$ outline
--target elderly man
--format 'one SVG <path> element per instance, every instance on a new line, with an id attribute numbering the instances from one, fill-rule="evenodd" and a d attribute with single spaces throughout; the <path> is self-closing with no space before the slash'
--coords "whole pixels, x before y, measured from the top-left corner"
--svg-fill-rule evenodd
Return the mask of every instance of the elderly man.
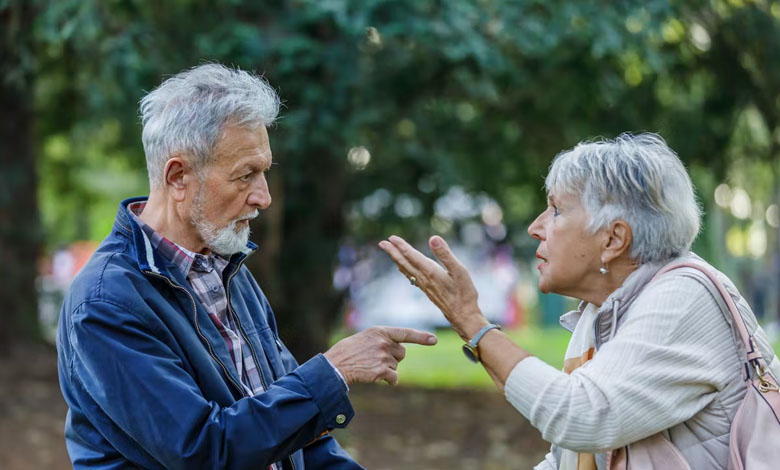
<path id="1" fill-rule="evenodd" d="M 209 63 L 173 76 L 142 99 L 143 140 L 151 189 L 149 197 L 122 201 L 112 231 L 72 285 L 63 305 L 58 336 L 59 372 L 62 391 L 69 408 L 66 426 L 66 445 L 75 468 L 213 469 L 217 468 L 288 469 L 361 469 L 327 432 L 347 425 L 354 414 L 347 395 L 349 383 L 397 380 L 396 365 L 404 356 L 403 342 L 435 344 L 435 336 L 417 330 L 376 327 L 340 341 L 330 349 L 299 366 L 279 338 L 274 316 L 265 296 L 243 263 L 257 246 L 248 241 L 249 222 L 272 203 L 265 175 L 273 160 L 266 128 L 275 120 L 280 102 L 275 92 L 261 77 Z"/>

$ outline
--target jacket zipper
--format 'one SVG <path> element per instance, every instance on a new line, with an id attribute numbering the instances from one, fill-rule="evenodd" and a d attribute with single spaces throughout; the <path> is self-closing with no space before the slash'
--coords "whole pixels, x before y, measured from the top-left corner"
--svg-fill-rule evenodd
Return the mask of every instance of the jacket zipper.
<path id="1" fill-rule="evenodd" d="M 190 293 L 183 287 L 175 283 L 165 276 L 149 271 L 144 271 L 147 274 L 164 280 L 173 288 L 183 291 L 191 301 L 193 312 L 194 323 L 196 331 L 202 340 L 207 346 L 211 357 L 219 364 L 228 380 L 241 394 L 244 398 L 248 396 L 242 386 L 235 382 L 223 362 L 214 354 L 213 349 L 209 341 L 201 331 L 197 319 L 197 307 L 194 299 Z M 230 303 L 230 298 L 229 289 L 230 283 L 243 264 L 243 259 L 229 278 L 226 287 L 226 298 L 228 307 L 233 315 L 244 340 L 249 348 L 257 367 L 261 366 L 253 347 L 246 336 L 242 326 Z M 268 390 L 263 376 L 261 368 L 258 375 L 260 377 L 264 390 Z M 291 455 L 288 458 L 292 470 L 296 468 Z"/>
<path id="2" fill-rule="evenodd" d="M 230 299 L 230 283 L 243 265 L 244 261 L 243 258 L 230 276 L 226 284 L 226 303 L 241 334 L 246 344 L 249 348 L 259 372 L 258 375 L 259 376 L 264 390 L 269 389 L 265 381 L 260 367 L 260 363 L 254 349 L 248 339 L 245 333 L 242 325 L 232 306 Z"/>
<path id="3" fill-rule="evenodd" d="M 230 276 L 226 284 L 226 297 L 227 305 L 246 344 L 249 348 L 259 373 L 258 373 L 264 390 L 267 390 L 268 387 L 263 377 L 262 370 L 257 356 L 255 350 L 248 339 L 241 323 L 233 308 L 230 299 L 230 285 L 232 280 L 243 265 L 244 261 L 242 258 L 237 267 Z M 291 455 L 289 455 L 288 460 L 292 470 L 296 468 Z M 270 359 L 269 360 L 269 368 L 271 368 Z"/>
<path id="4" fill-rule="evenodd" d="M 207 345 L 209 353 L 214 360 L 220 365 L 225 375 L 231 384 L 245 397 L 247 396 L 242 386 L 235 382 L 224 364 L 214 353 L 212 346 L 199 327 L 197 313 L 197 307 L 194 299 L 190 293 L 183 287 L 175 283 L 165 276 L 149 271 L 144 271 L 147 274 L 164 280 L 173 288 L 183 291 L 188 297 L 190 299 L 193 310 L 193 315 L 195 328 L 202 341 Z"/>

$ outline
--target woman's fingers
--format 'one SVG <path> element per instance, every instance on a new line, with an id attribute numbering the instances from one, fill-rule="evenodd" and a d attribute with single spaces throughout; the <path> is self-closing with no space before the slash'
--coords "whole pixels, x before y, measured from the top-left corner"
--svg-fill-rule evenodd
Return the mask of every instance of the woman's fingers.
<path id="1" fill-rule="evenodd" d="M 414 276 L 419 279 L 419 270 L 412 266 L 411 264 L 401 252 L 400 250 L 391 243 L 387 241 L 383 241 L 379 243 L 379 247 L 387 253 L 396 264 L 401 272 L 408 277 Z"/>
<path id="2" fill-rule="evenodd" d="M 462 325 L 475 315 L 481 315 L 477 301 L 478 295 L 468 271 L 452 252 L 446 242 L 440 236 L 434 236 L 429 239 L 429 245 L 436 257 L 441 261 L 442 265 L 422 254 L 400 237 L 392 236 L 387 240 L 380 241 L 379 247 L 387 253 L 398 266 L 399 270 L 412 280 L 441 311 L 459 334 L 465 337 L 467 329 Z"/>
<path id="3" fill-rule="evenodd" d="M 397 264 L 400 271 L 409 278 L 414 277 L 416 286 L 420 288 L 437 307 L 448 316 L 450 312 L 451 305 L 458 293 L 453 290 L 453 280 L 465 277 L 461 274 L 466 270 L 451 253 L 448 247 L 442 257 L 446 259 L 453 268 L 460 270 L 455 277 L 451 277 L 444 268 L 435 261 L 427 257 L 414 248 L 401 238 L 396 236 L 392 236 L 387 240 L 383 241 L 378 244 L 393 260 Z M 445 255 L 449 253 L 449 259 Z M 467 273 L 466 278 L 470 280 Z"/>
<path id="4" fill-rule="evenodd" d="M 392 236 L 388 239 L 379 243 L 379 247 L 385 251 L 393 260 L 397 265 L 401 272 L 411 279 L 412 277 L 416 278 L 414 284 L 422 289 L 427 293 L 436 284 L 447 278 L 445 271 L 441 266 L 415 249 L 400 237 Z"/>
<path id="5" fill-rule="evenodd" d="M 443 273 L 443 270 L 441 266 L 433 260 L 424 255 L 413 247 L 410 244 L 400 237 L 394 235 L 389 237 L 388 241 L 392 243 L 407 260 L 414 267 L 423 274 Z"/>
<path id="6" fill-rule="evenodd" d="M 434 254 L 442 263 L 450 273 L 454 273 L 465 270 L 465 268 L 462 264 L 452 252 L 445 240 L 438 235 L 434 235 L 429 240 L 429 245 Z"/>

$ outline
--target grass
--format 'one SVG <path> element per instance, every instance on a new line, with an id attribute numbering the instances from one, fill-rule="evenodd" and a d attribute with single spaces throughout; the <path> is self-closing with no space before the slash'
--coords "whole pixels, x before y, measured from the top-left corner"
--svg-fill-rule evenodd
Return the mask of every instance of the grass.
<path id="1" fill-rule="evenodd" d="M 462 340 L 451 330 L 441 330 L 436 332 L 439 341 L 437 345 L 429 347 L 417 345 L 407 345 L 407 356 L 399 365 L 399 384 L 432 388 L 494 388 L 493 382 L 481 366 L 467 361 L 461 350 Z M 517 344 L 541 359 L 557 368 L 562 368 L 564 353 L 571 334 L 560 327 L 539 328 L 535 326 L 506 331 Z M 775 351 L 780 353 L 780 340 L 774 344 Z"/>
<path id="2" fill-rule="evenodd" d="M 480 365 L 469 362 L 463 354 L 461 348 L 463 341 L 451 330 L 440 330 L 436 332 L 439 342 L 434 346 L 407 345 L 407 357 L 399 364 L 399 384 L 436 388 L 491 388 L 495 385 Z M 548 328 L 526 327 L 521 329 L 505 331 L 517 344 L 541 359 L 558 368 L 562 367 L 564 353 L 570 336 L 568 332 L 559 327 Z"/>

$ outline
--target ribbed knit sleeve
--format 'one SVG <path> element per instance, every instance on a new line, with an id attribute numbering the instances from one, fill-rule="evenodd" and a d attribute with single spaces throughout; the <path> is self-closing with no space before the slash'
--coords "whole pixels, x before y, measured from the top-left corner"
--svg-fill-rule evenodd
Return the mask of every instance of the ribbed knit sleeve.
<path id="1" fill-rule="evenodd" d="M 683 276 L 672 276 L 659 280 L 648 286 L 627 312 L 613 339 L 602 346 L 592 360 L 568 375 L 532 356 L 517 364 L 508 377 L 505 389 L 506 399 L 541 432 L 545 440 L 567 449 L 586 452 L 596 452 L 621 447 L 687 420 L 710 403 L 718 390 L 722 389 L 741 369 L 731 330 L 717 304 L 707 289 L 696 280 Z"/>

